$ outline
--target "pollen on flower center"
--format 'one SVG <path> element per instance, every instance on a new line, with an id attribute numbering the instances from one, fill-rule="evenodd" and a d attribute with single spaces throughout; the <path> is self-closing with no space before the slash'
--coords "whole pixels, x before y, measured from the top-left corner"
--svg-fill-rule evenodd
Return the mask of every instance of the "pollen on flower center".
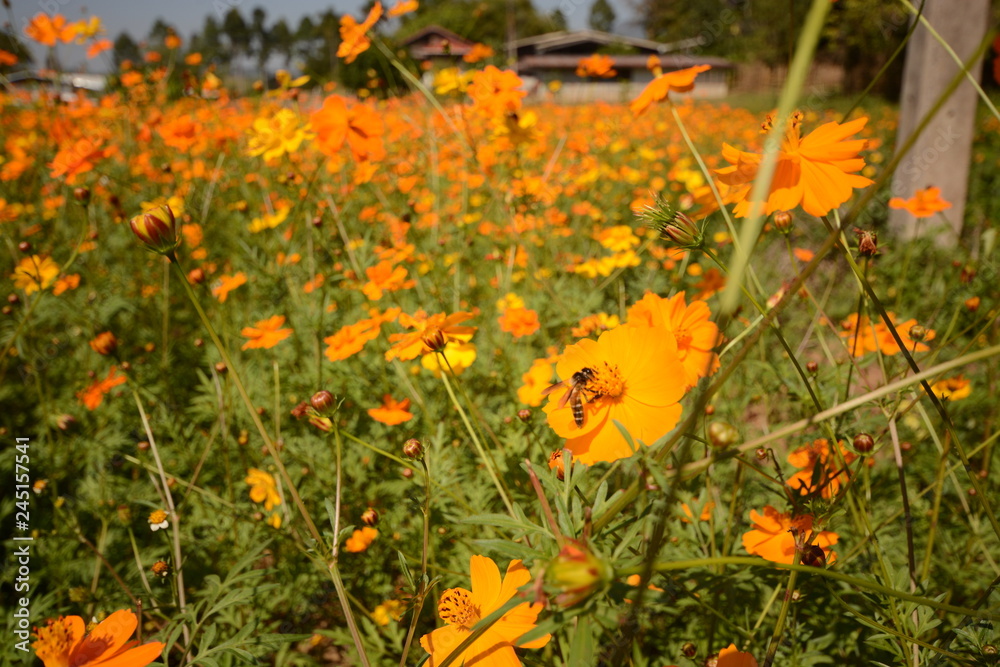
<path id="1" fill-rule="evenodd" d="M 71 648 L 72 638 L 69 623 L 63 618 L 56 620 L 51 620 L 45 628 L 36 628 L 35 632 L 37 639 L 33 644 L 36 654 L 46 663 L 60 656 L 64 656 L 68 664 L 68 654 Z"/>
<path id="2" fill-rule="evenodd" d="M 469 627 L 479 620 L 479 608 L 473 603 L 471 591 L 460 588 L 454 588 L 445 591 L 438 604 L 438 613 L 442 620 L 451 625 Z"/>
<path id="3" fill-rule="evenodd" d="M 613 365 L 603 361 L 595 370 L 595 377 L 588 385 L 588 389 L 595 394 L 611 398 L 618 398 L 625 392 L 626 386 L 625 381 L 617 365 Z"/>

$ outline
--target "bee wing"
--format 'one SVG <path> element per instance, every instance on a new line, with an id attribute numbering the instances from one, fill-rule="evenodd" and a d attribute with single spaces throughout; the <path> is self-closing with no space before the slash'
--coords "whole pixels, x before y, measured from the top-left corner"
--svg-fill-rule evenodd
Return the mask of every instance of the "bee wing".
<path id="1" fill-rule="evenodd" d="M 545 396 L 552 393 L 561 388 L 567 385 L 566 381 L 561 381 L 550 385 L 541 391 L 541 395 Z"/>
<path id="2" fill-rule="evenodd" d="M 551 385 L 546 388 L 541 392 L 543 396 L 550 394 L 562 388 L 567 388 L 567 390 L 561 398 L 557 406 L 557 409 L 562 409 L 568 402 L 573 393 L 573 386 L 565 380 Z"/>

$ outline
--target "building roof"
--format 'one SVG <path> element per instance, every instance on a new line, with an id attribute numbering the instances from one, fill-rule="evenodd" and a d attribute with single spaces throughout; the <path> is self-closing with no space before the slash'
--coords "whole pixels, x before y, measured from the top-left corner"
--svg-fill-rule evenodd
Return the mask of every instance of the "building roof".
<path id="1" fill-rule="evenodd" d="M 455 33 L 440 26 L 430 25 L 418 31 L 404 40 L 401 45 L 408 47 L 412 56 L 417 59 L 439 56 L 463 56 L 471 51 L 474 43 Z"/>
<path id="2" fill-rule="evenodd" d="M 518 60 L 518 69 L 522 72 L 545 69 L 560 69 L 575 70 L 578 66 L 581 59 L 579 55 L 541 54 L 543 55 L 523 55 Z M 735 67 L 733 63 L 723 58 L 708 56 L 693 56 L 684 54 L 659 55 L 660 67 L 667 71 L 682 69 L 699 65 L 709 65 L 717 69 L 731 69 Z M 649 55 L 611 55 L 616 69 L 625 70 L 646 69 Z"/>
<path id="3" fill-rule="evenodd" d="M 702 36 L 671 43 L 663 43 L 645 39 L 593 30 L 582 30 L 578 31 L 558 31 L 516 40 L 513 44 L 519 54 L 524 52 L 540 54 L 555 50 L 563 50 L 587 44 L 602 46 L 620 45 L 629 46 L 646 53 L 657 53 L 664 54 L 692 48 L 702 45 L 705 40 Z"/>

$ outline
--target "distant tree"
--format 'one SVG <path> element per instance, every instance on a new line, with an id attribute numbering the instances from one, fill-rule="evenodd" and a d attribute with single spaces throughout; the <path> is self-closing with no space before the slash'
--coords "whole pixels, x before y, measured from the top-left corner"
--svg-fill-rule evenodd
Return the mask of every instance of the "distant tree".
<path id="1" fill-rule="evenodd" d="M 249 28 L 251 43 L 251 49 L 256 56 L 258 69 L 261 77 L 263 77 L 266 63 L 270 56 L 272 51 L 272 46 L 269 31 L 266 25 L 267 13 L 264 8 L 257 6 L 252 10 L 251 21 Z"/>
<path id="2" fill-rule="evenodd" d="M 568 22 L 565 15 L 561 9 L 557 8 L 549 14 L 549 19 L 552 25 L 554 31 L 565 31 L 568 27 Z"/>
<path id="3" fill-rule="evenodd" d="M 251 43 L 251 34 L 250 29 L 237 8 L 232 8 L 225 15 L 223 19 L 222 30 L 227 38 L 231 52 L 233 57 L 242 55 L 249 56 Z"/>
<path id="4" fill-rule="evenodd" d="M 332 10 L 327 10 L 318 17 L 318 23 L 310 23 L 312 30 L 311 48 L 303 54 L 305 61 L 305 72 L 318 81 L 328 80 L 336 78 L 339 72 L 339 63 L 336 55 L 340 42 L 339 28 L 340 24 L 340 17 Z M 303 24 L 300 23 L 299 32 L 303 31 Z"/>
<path id="5" fill-rule="evenodd" d="M 591 7 L 588 22 L 591 29 L 606 32 L 612 32 L 616 18 L 614 11 L 608 0 L 596 0 Z"/>
<path id="6" fill-rule="evenodd" d="M 839 61 L 845 68 L 844 90 L 848 92 L 861 92 L 886 63 L 907 32 L 910 16 L 902 7 L 892 3 L 885 3 L 874 0 L 844 0 L 831 6 L 831 12 L 824 34 L 824 49 Z M 901 55 L 893 62 L 880 80 L 875 83 L 874 91 L 893 99 L 898 96 L 901 87 L 904 59 Z"/>
<path id="7" fill-rule="evenodd" d="M 161 18 L 157 18 L 154 22 L 147 37 L 149 48 L 156 48 L 163 44 L 165 38 L 171 34 L 176 34 L 175 28 Z"/>
<path id="8" fill-rule="evenodd" d="M 213 15 L 209 14 L 206 18 L 201 32 L 194 35 L 191 40 L 190 51 L 200 53 L 204 61 L 209 63 L 228 64 L 231 59 L 231 53 L 222 40 L 222 31 L 217 21 Z"/>
<path id="9" fill-rule="evenodd" d="M 449 2 L 434 3 L 425 7 L 423 2 L 416 16 L 402 27 L 395 37 L 402 39 L 429 25 L 438 25 L 454 32 L 472 41 L 485 43 L 502 52 L 507 39 L 508 8 L 513 8 L 515 21 L 514 26 L 517 39 L 563 29 L 559 19 L 565 16 L 539 12 L 530 0 L 454 0 Z"/>
<path id="10" fill-rule="evenodd" d="M 0 48 L 12 54 L 17 57 L 17 62 L 12 65 L 8 66 L 0 64 L 0 71 L 7 72 L 24 69 L 35 61 L 30 51 L 18 37 L 10 32 L 0 32 Z"/>
<path id="11" fill-rule="evenodd" d="M 112 58 L 116 69 L 120 69 L 123 62 L 128 61 L 135 63 L 142 63 L 142 54 L 138 45 L 130 35 L 126 32 L 121 32 L 113 42 Z"/>
<path id="12" fill-rule="evenodd" d="M 270 27 L 269 35 L 272 51 L 284 57 L 284 68 L 288 69 L 295 54 L 295 37 L 284 19 L 280 19 Z"/>

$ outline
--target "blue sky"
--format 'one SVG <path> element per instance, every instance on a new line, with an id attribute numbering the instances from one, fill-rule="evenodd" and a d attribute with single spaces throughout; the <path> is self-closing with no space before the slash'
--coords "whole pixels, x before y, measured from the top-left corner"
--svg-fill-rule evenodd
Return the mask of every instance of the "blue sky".
<path id="1" fill-rule="evenodd" d="M 220 18 L 233 7 L 237 7 L 247 19 L 255 6 L 264 7 L 268 13 L 268 25 L 283 17 L 294 28 L 304 14 L 314 16 L 331 7 L 338 13 L 360 13 L 359 9 L 365 0 L 284 0 L 277 2 L 262 0 L 12 0 L 14 24 L 20 34 L 29 18 L 39 12 L 61 13 L 71 21 L 93 15 L 101 17 L 111 40 L 124 30 L 138 41 L 145 36 L 156 18 L 162 18 L 174 26 L 185 40 L 203 25 L 205 17 L 211 13 Z M 534 0 L 534 5 L 544 12 L 560 8 L 567 17 L 571 29 L 585 28 L 593 0 Z M 638 34 L 633 24 L 635 16 L 626 0 L 609 0 L 617 13 L 616 31 L 631 34 Z M 69 46 L 60 46 L 60 57 L 64 67 L 84 63 L 83 50 Z M 88 67 L 95 72 L 107 68 L 108 60 L 99 58 Z M 35 51 L 37 57 L 44 57 L 44 48 Z M 394 5 L 394 0 L 383 0 L 383 4 Z"/>

